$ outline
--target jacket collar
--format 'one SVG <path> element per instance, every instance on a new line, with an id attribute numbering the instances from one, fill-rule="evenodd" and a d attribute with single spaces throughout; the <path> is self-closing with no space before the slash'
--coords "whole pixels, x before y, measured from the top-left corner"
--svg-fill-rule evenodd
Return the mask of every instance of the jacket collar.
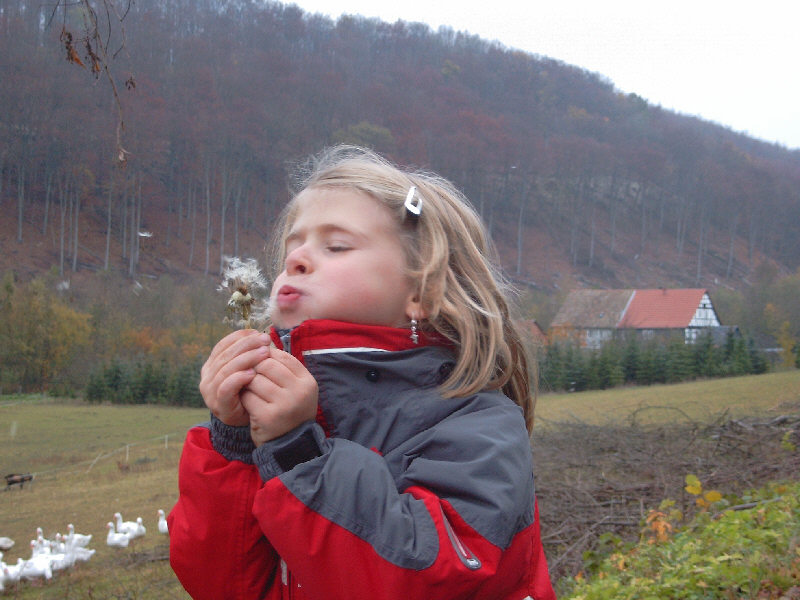
<path id="1" fill-rule="evenodd" d="M 355 350 L 370 350 L 399 351 L 434 345 L 447 345 L 441 338 L 420 332 L 418 344 L 411 341 L 409 329 L 369 325 L 322 319 L 308 320 L 289 330 L 278 330 L 272 326 L 270 330 L 271 338 L 277 347 L 290 352 L 301 361 L 304 353 L 317 351 L 350 349 Z"/>

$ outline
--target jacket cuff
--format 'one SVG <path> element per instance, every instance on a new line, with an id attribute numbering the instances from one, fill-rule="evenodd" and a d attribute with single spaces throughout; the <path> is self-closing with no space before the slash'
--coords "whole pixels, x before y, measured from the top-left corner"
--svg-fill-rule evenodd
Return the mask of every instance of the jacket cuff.
<path id="1" fill-rule="evenodd" d="M 252 460 L 258 468 L 261 478 L 265 482 L 290 470 L 299 464 L 306 462 L 322 455 L 326 444 L 325 434 L 320 426 L 312 421 L 307 421 L 284 435 L 264 443 L 253 451 Z"/>
<path id="2" fill-rule="evenodd" d="M 249 464 L 253 464 L 252 454 L 255 447 L 251 437 L 249 426 L 231 426 L 224 423 L 212 414 L 211 416 L 210 429 L 212 445 L 216 451 L 229 461 L 235 460 Z"/>

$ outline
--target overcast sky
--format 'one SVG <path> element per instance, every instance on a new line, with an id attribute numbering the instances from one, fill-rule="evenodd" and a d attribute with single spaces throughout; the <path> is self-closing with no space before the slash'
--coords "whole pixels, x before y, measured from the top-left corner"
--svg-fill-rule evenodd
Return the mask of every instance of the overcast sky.
<path id="1" fill-rule="evenodd" d="M 604 76 L 622 92 L 638 94 L 653 104 L 708 120 L 772 143 L 800 150 L 800 3 L 795 0 L 765 0 L 745 3 L 728 0 L 412 0 L 300 0 L 295 3 L 307 12 L 325 14 L 336 20 L 341 14 L 356 14 L 388 21 L 424 22 L 435 30 L 444 25 L 514 48 L 564 61 Z"/>

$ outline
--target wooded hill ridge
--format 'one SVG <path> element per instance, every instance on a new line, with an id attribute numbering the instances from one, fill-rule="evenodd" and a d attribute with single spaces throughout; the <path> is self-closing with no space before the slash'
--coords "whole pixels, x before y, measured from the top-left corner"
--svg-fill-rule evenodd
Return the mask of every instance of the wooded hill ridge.
<path id="1" fill-rule="evenodd" d="M 783 274 L 800 267 L 800 151 L 756 140 L 718 125 L 653 106 L 634 94 L 622 94 L 602 75 L 445 28 L 433 31 L 427 25 L 343 16 L 336 21 L 276 2 L 208 0 L 136 0 L 124 18 L 125 38 L 112 28 L 109 47 L 120 49 L 108 65 L 117 84 L 124 120 L 123 145 L 129 153 L 126 168 L 115 165 L 116 110 L 108 80 L 92 76 L 90 57 L 82 55 L 85 68 L 66 60 L 62 30 L 75 32 L 77 53 L 82 20 L 78 5 L 52 18 L 52 7 L 24 0 L 0 4 L 0 268 L 26 278 L 55 268 L 64 279 L 108 268 L 125 272 L 131 277 L 218 275 L 224 255 L 262 256 L 272 222 L 288 197 L 287 165 L 333 143 L 367 144 L 401 164 L 433 170 L 455 181 L 487 221 L 507 272 L 513 279 L 550 294 L 576 287 L 746 287 L 754 268 L 766 261 Z"/>

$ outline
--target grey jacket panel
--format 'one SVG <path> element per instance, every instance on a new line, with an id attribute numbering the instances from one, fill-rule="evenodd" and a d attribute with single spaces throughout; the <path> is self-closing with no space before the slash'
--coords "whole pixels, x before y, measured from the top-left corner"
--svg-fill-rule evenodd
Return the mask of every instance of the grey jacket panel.
<path id="1" fill-rule="evenodd" d="M 499 392 L 484 392 L 466 398 L 444 399 L 436 389 L 452 368 L 453 356 L 445 349 L 434 346 L 399 352 L 344 352 L 306 354 L 305 363 L 319 384 L 319 403 L 331 437 L 320 444 L 319 455 L 280 474 L 281 480 L 295 496 L 312 509 L 369 542 L 381 556 L 402 567 L 424 568 L 434 561 L 438 551 L 438 535 L 432 519 L 422 501 L 402 492 L 415 485 L 426 489 L 447 501 L 472 528 L 499 548 L 507 548 L 515 534 L 533 522 L 533 482 L 531 453 L 521 409 Z M 268 462 L 271 445 L 265 443 L 254 456 L 257 463 Z"/>
<path id="2" fill-rule="evenodd" d="M 380 455 L 346 439 L 327 439 L 321 456 L 304 463 L 281 475 L 282 482 L 307 507 L 366 541 L 387 561 L 404 568 L 423 569 L 432 565 L 439 552 L 438 534 L 434 523 L 423 502 L 407 494 L 398 494 L 392 476 Z"/>

